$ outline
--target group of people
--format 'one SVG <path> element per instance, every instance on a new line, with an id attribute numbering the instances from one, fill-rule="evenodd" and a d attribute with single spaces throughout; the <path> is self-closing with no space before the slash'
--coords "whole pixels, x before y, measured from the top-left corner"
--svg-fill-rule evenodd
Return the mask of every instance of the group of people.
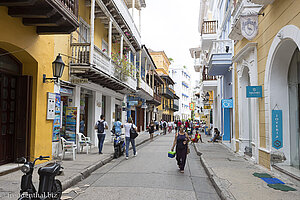
<path id="1" fill-rule="evenodd" d="M 125 145 L 126 155 L 126 159 L 128 159 L 129 151 L 129 144 L 131 143 L 133 151 L 134 156 L 137 156 L 137 153 L 135 143 L 135 139 L 134 139 L 130 137 L 130 129 L 132 128 L 136 131 L 137 128 L 133 122 L 132 124 L 132 120 L 130 117 L 127 122 L 123 125 L 119 119 L 116 120 L 113 125 L 113 129 L 116 135 L 117 134 L 121 134 L 122 132 L 122 128 L 125 128 Z M 99 154 L 102 154 L 103 145 L 105 138 L 106 134 L 108 131 L 108 124 L 105 120 L 105 118 L 103 114 L 102 116 L 101 114 L 99 122 L 98 120 L 95 126 L 95 129 L 97 129 L 98 142 Z"/>

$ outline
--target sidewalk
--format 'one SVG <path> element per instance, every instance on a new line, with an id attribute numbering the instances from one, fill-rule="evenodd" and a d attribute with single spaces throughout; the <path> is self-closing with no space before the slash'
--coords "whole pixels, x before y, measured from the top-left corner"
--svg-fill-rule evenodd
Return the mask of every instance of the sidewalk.
<path id="1" fill-rule="evenodd" d="M 220 143 L 207 143 L 210 137 L 203 135 L 203 143 L 199 143 L 195 144 L 196 153 L 202 153 L 200 159 L 207 173 L 221 198 L 224 199 L 251 200 L 265 200 L 300 199 L 300 183 L 282 174 L 276 174 L 258 165 L 256 165 L 246 160 L 243 156 L 239 156 L 231 151 L 224 145 Z M 259 173 L 267 173 L 279 179 L 289 186 L 296 189 L 298 191 L 290 191 L 286 192 L 273 189 L 267 186 L 267 183 L 261 179 L 252 175 L 256 172 Z"/>
<path id="2" fill-rule="evenodd" d="M 64 175 L 56 177 L 62 182 L 63 190 L 64 190 L 74 185 L 89 176 L 95 170 L 109 162 L 113 159 L 113 144 L 109 142 L 104 144 L 103 150 L 103 154 L 98 155 L 98 148 L 96 147 L 92 148 L 92 151 L 88 153 L 90 154 L 82 153 L 76 155 L 76 160 L 72 160 L 70 155 L 70 159 L 63 160 L 62 165 L 64 168 Z M 20 170 L 0 177 L 0 199 L 17 199 L 18 194 L 19 194 L 21 178 L 23 174 Z M 136 147 L 148 141 L 149 139 L 149 132 L 142 132 L 136 139 Z M 36 165 L 34 172 L 33 179 L 35 187 L 38 188 L 38 173 L 37 175 L 38 168 L 46 164 Z M 131 155 L 133 151 L 129 151 L 129 155 Z M 157 131 L 155 136 L 158 136 Z"/>

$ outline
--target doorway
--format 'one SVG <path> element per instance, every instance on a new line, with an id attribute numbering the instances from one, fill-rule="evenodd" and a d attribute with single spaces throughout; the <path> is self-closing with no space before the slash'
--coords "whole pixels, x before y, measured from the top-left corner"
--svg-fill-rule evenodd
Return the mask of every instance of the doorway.
<path id="1" fill-rule="evenodd" d="M 291 60 L 288 76 L 289 99 L 289 103 L 290 133 L 290 154 L 291 166 L 300 169 L 300 153 L 299 149 L 300 141 L 299 133 L 300 124 L 299 119 L 300 121 L 300 114 L 299 110 L 300 106 L 300 54 L 299 49 L 296 49 Z"/>
<path id="2" fill-rule="evenodd" d="M 14 57 L 9 54 L 0 57 L 0 127 L 0 165 L 13 162 L 18 158 L 30 155 L 29 149 L 31 116 L 31 103 L 32 81 L 32 76 L 21 76 L 22 66 Z M 1 54 L 4 51 L 0 51 Z"/>

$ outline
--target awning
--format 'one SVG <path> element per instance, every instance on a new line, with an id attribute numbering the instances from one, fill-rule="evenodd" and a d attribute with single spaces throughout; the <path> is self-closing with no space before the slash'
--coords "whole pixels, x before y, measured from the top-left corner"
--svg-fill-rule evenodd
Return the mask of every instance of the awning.
<path id="1" fill-rule="evenodd" d="M 229 68 L 232 64 L 232 54 L 230 53 L 223 53 L 219 54 L 212 54 L 211 58 L 209 62 L 208 75 L 210 76 L 214 76 L 223 75 L 227 73 L 229 69 Z"/>

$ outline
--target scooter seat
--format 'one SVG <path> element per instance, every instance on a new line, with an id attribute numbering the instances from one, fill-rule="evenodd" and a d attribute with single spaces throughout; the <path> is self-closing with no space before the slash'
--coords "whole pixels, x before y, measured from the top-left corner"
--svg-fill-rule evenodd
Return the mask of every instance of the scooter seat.
<path id="1" fill-rule="evenodd" d="M 50 165 L 47 165 L 44 167 L 39 168 L 38 173 L 41 175 L 49 174 L 53 174 L 55 175 L 59 172 L 60 168 L 60 165 L 55 163 L 51 163 Z"/>

